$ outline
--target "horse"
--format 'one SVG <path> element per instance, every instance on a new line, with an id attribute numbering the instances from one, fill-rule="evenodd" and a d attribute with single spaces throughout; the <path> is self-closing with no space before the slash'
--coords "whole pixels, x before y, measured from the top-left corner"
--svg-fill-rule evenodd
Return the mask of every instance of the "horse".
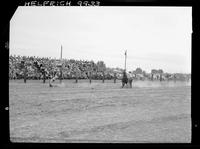
<path id="1" fill-rule="evenodd" d="M 132 88 L 132 84 L 133 78 L 130 73 L 129 75 L 128 73 L 128 76 L 124 70 L 122 80 L 122 89 L 126 83 L 127 86 L 129 83 L 130 88 Z"/>

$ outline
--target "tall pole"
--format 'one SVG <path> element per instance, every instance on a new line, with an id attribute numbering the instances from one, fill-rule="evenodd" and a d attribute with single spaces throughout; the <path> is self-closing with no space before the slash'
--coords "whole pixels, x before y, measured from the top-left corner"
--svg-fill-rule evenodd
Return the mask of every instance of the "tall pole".
<path id="1" fill-rule="evenodd" d="M 126 65 L 127 53 L 127 49 L 125 52 L 125 73 L 126 71 Z"/>
<path id="2" fill-rule="evenodd" d="M 62 60 L 62 44 L 61 47 L 61 55 L 60 59 Z"/>

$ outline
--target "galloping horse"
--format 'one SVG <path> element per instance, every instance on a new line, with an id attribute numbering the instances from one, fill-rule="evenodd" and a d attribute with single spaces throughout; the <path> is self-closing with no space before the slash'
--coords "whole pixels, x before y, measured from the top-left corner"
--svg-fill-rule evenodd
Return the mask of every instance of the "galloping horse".
<path id="1" fill-rule="evenodd" d="M 122 89 L 126 83 L 127 86 L 129 82 L 130 88 L 132 88 L 132 83 L 133 79 L 131 75 L 132 74 L 128 74 L 128 76 L 124 70 L 122 80 Z"/>

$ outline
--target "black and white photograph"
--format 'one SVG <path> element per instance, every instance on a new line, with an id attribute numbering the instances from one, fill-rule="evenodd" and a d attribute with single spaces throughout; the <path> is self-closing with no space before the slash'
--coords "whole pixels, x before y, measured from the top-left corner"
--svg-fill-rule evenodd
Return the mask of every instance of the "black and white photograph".
<path id="1" fill-rule="evenodd" d="M 40 143 L 191 143 L 192 137 L 191 96 L 191 85 L 192 7 L 148 6 L 110 6 L 90 7 L 66 6 L 50 7 L 19 6 L 10 20 L 9 37 L 9 133 L 11 142 Z"/>

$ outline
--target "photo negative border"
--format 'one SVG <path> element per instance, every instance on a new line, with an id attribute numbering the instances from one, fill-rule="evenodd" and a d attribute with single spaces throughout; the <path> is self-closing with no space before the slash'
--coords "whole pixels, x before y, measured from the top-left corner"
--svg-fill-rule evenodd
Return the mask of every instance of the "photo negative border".
<path id="1" fill-rule="evenodd" d="M 200 6 L 200 2 L 197 0 L 109 0 L 101 1 L 103 0 L 93 1 L 88 0 L 87 2 L 78 0 L 74 1 L 71 0 L 69 6 L 69 1 L 63 0 L 65 4 L 62 2 L 57 0 L 50 4 L 44 1 L 40 1 L 22 0 L 20 1 L 10 1 L 6 4 L 3 4 L 4 9 L 2 13 L 1 22 L 0 40 L 1 44 L 1 48 L 0 52 L 1 58 L 0 57 L 1 71 L 0 75 L 1 81 L 1 93 L 3 93 L 3 97 L 1 94 L 1 111 L 3 118 L 1 116 L 1 142 L 3 142 L 3 147 L 9 148 L 16 147 L 55 147 L 64 147 L 68 144 L 64 143 L 58 143 L 53 144 L 45 143 L 11 143 L 9 137 L 9 88 L 8 84 L 9 80 L 4 78 L 8 78 L 9 69 L 9 61 L 8 63 L 9 55 L 9 22 L 16 10 L 18 6 L 24 6 L 30 4 L 30 6 L 60 6 L 66 5 L 66 7 L 71 6 L 80 6 L 82 3 L 81 7 L 88 7 L 92 5 L 96 5 L 96 7 L 103 6 L 156 6 L 161 7 L 165 6 L 182 7 L 192 7 L 192 52 L 192 68 L 191 72 L 192 76 L 191 88 L 192 94 L 191 100 L 192 128 L 192 143 L 161 143 L 141 144 L 135 143 L 131 144 L 123 143 L 116 144 L 110 143 L 108 144 L 116 145 L 120 147 L 119 145 L 150 146 L 161 146 L 159 147 L 166 146 L 170 147 L 172 146 L 176 147 L 177 146 L 195 146 L 200 145 L 198 135 L 199 137 L 200 121 L 199 110 L 200 108 L 198 103 L 199 97 L 198 89 L 200 85 L 198 69 L 198 61 L 200 54 L 200 11 L 199 13 Z M 105 143 L 101 144 L 96 143 L 95 144 L 89 143 L 86 145 L 98 145 L 100 147 L 105 147 Z M 77 143 L 80 145 L 81 143 Z"/>

